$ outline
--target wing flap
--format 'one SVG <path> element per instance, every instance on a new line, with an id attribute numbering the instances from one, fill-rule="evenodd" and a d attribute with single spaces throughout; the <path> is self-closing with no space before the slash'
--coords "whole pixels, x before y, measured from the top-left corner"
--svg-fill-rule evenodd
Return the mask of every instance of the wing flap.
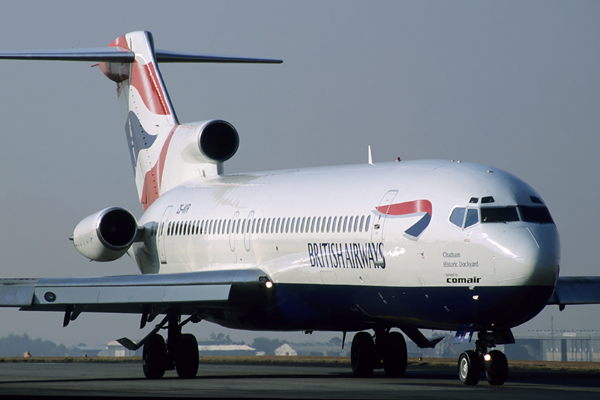
<path id="1" fill-rule="evenodd" d="M 562 306 L 567 305 L 600 304 L 600 277 L 559 277 L 557 283 L 555 291 L 548 304 L 556 304 Z"/>
<path id="2" fill-rule="evenodd" d="M 9 307 L 21 307 L 31 305 L 36 283 L 40 280 L 37 279 L 5 279 L 0 281 L 0 306 Z"/>
<path id="3" fill-rule="evenodd" d="M 232 285 L 258 283 L 259 278 L 266 275 L 261 269 L 239 269 L 237 270 L 205 271 L 174 274 L 162 274 L 84 278 L 72 278 L 28 279 L 20 280 L 10 279 L 0 280 L 0 307 L 20 307 L 24 310 L 55 311 L 62 311 L 75 307 L 93 312 L 110 312 L 137 313 L 148 305 L 159 307 L 177 305 L 187 306 L 228 302 Z"/>

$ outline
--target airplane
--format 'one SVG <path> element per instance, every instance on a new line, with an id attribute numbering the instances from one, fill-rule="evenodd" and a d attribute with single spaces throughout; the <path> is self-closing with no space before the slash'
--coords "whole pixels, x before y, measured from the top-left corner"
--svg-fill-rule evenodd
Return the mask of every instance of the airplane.
<path id="1" fill-rule="evenodd" d="M 455 342 L 470 342 L 477 332 L 474 349 L 463 352 L 458 359 L 458 376 L 465 385 L 476 385 L 484 373 L 490 385 L 502 385 L 509 378 L 507 357 L 494 347 L 515 342 L 511 329 L 535 317 L 546 305 L 600 304 L 600 277 L 559 277 L 560 247 L 558 230 L 546 205 L 537 191 L 516 176 L 491 166 L 453 160 L 422 160 L 373 163 L 370 153 L 366 164 L 225 175 L 222 165 L 237 152 L 240 137 L 234 126 L 223 120 L 179 123 L 157 64 L 180 62 L 279 64 L 282 60 L 194 54 L 155 49 L 152 33 L 138 30 L 118 37 L 105 48 L 1 52 L 0 59 L 98 62 L 104 75 L 117 84 L 118 99 L 126 113 L 124 122 L 138 196 L 144 212 L 138 221 L 128 209 L 110 206 L 83 219 L 75 228 L 71 239 L 76 249 L 91 261 L 108 262 L 129 254 L 142 274 L 123 276 L 0 280 L 0 306 L 30 311 L 64 312 L 63 326 L 85 313 L 124 313 L 141 315 L 140 330 L 160 316 L 159 321 L 139 343 L 123 337 L 118 341 L 131 351 L 143 347 L 143 372 L 148 379 L 161 379 L 167 370 L 175 370 L 180 378 L 196 377 L 199 361 L 196 337 L 181 330 L 186 324 L 206 320 L 229 328 L 259 331 L 331 331 L 355 333 L 351 346 L 351 367 L 356 376 L 367 377 L 380 367 L 391 377 L 403 377 L 407 366 L 406 336 L 421 348 L 434 347 L 441 339 L 427 340 L 421 329 L 456 331 Z M 167 340 L 158 333 L 166 329 Z"/>

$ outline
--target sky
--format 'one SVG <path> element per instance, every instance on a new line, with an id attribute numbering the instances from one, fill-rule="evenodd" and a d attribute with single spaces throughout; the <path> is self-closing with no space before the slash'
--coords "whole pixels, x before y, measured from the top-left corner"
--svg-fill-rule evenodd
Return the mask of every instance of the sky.
<path id="1" fill-rule="evenodd" d="M 240 150 L 225 166 L 226 173 L 367 162 L 367 145 L 372 148 L 374 162 L 416 159 L 453 159 L 487 164 L 511 172 L 532 185 L 545 200 L 561 233 L 561 276 L 600 275 L 598 260 L 600 215 L 598 210 L 600 163 L 600 3 L 596 1 L 386 1 L 368 2 L 346 1 L 109 1 L 18 1 L 4 3 L 0 19 L 0 50 L 103 47 L 122 34 L 137 30 L 152 31 L 158 49 L 284 59 L 281 65 L 162 64 L 161 72 L 181 123 L 218 118 L 231 122 L 240 133 Z M 2 122 L 0 214 L 0 277 L 76 277 L 138 273 L 135 263 L 127 258 L 111 263 L 90 263 L 76 251 L 68 239 L 80 219 L 108 206 L 122 206 L 141 216 L 124 133 L 124 117 L 117 100 L 115 85 L 89 63 L 2 61 L 0 65 L 0 116 Z M 15 309 L 0 309 L 0 337 L 22 333 L 68 345 L 105 343 L 123 336 L 140 339 L 139 316 L 83 314 L 64 329 L 60 313 L 19 312 Z M 555 328 L 600 330 L 600 306 L 570 306 L 560 313 L 555 305 L 514 331 Z M 328 340 L 334 333 L 271 333 L 231 331 L 203 321 L 186 329 L 202 339 L 212 332 L 224 332 L 236 340 L 252 341 L 255 336 L 280 337 L 290 341 Z"/>

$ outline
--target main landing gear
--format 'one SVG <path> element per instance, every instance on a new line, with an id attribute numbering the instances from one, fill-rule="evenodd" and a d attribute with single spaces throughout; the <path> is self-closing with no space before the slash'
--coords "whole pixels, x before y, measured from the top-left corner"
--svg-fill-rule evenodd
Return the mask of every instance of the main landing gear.
<path id="1" fill-rule="evenodd" d="M 479 332 L 475 350 L 469 350 L 462 353 L 459 358 L 458 363 L 460 380 L 466 385 L 475 385 L 479 382 L 482 371 L 485 371 L 486 378 L 491 385 L 501 385 L 505 383 L 508 377 L 508 365 L 506 356 L 501 351 L 493 350 L 488 353 L 487 348 L 495 346 L 496 336 L 494 333 L 484 332 Z"/>
<path id="2" fill-rule="evenodd" d="M 181 328 L 184 324 L 180 323 L 180 313 L 169 313 L 165 322 L 168 322 L 168 339 L 166 343 L 162 336 L 154 332 L 145 339 L 143 351 L 143 367 L 144 375 L 150 379 L 157 379 L 162 378 L 166 370 L 171 370 L 176 369 L 177 373 L 180 378 L 192 378 L 196 376 L 198 370 L 199 360 L 198 344 L 194 334 L 181 334 Z"/>
<path id="3" fill-rule="evenodd" d="M 389 329 L 376 329 L 374 339 L 368 332 L 358 332 L 353 339 L 351 349 L 351 364 L 354 374 L 361 377 L 367 377 L 371 375 L 374 369 L 383 368 L 387 376 L 392 377 L 399 377 L 403 376 L 406 370 L 407 362 L 407 351 L 406 342 L 403 335 L 398 332 L 389 332 Z"/>

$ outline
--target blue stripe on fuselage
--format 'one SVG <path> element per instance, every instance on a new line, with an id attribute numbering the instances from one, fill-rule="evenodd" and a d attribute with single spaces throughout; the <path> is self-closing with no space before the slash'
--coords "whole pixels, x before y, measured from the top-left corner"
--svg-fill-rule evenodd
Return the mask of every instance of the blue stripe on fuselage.
<path id="1" fill-rule="evenodd" d="M 455 330 L 464 323 L 475 323 L 475 330 L 511 327 L 518 325 L 532 318 L 544 308 L 553 291 L 553 287 L 539 286 L 487 287 L 477 286 L 472 290 L 467 287 L 399 287 L 301 284 L 280 284 L 274 286 L 277 307 L 290 323 L 290 327 L 296 327 L 300 330 L 354 330 L 367 329 L 376 325 L 401 326 L 412 326 L 429 329 Z"/>

